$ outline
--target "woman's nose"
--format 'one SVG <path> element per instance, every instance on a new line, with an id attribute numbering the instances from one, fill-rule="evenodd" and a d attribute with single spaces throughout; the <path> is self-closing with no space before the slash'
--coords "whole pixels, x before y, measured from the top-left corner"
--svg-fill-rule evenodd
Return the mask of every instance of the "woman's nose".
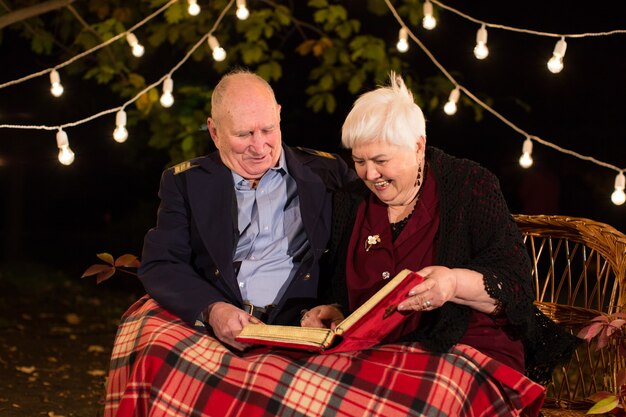
<path id="1" fill-rule="evenodd" d="M 376 168 L 377 167 L 373 164 L 368 163 L 367 165 L 366 163 L 366 179 L 369 180 L 375 180 L 379 178 L 380 174 Z"/>

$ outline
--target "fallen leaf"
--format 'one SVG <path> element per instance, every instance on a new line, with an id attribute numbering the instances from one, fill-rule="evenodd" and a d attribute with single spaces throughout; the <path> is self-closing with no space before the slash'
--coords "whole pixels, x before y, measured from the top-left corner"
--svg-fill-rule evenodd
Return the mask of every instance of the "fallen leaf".
<path id="1" fill-rule="evenodd" d="M 63 415 L 59 415 L 52 411 L 50 411 L 47 413 L 48 417 L 64 417 Z"/>
<path id="2" fill-rule="evenodd" d="M 105 376 L 106 374 L 107 373 L 103 370 L 97 369 L 93 369 L 95 370 L 91 370 L 87 371 L 88 374 L 95 377 L 100 376 Z"/>
<path id="3" fill-rule="evenodd" d="M 32 374 L 34 371 L 35 373 L 36 367 L 34 366 L 16 366 L 16 370 L 28 374 Z"/>
<path id="4" fill-rule="evenodd" d="M 81 320 L 81 319 L 77 314 L 73 313 L 68 313 L 67 315 L 66 313 L 65 319 L 67 323 L 72 325 L 76 325 L 80 324 Z"/>
<path id="5" fill-rule="evenodd" d="M 105 352 L 105 348 L 99 345 L 90 345 L 87 350 L 88 352 L 99 353 L 103 353 Z"/>

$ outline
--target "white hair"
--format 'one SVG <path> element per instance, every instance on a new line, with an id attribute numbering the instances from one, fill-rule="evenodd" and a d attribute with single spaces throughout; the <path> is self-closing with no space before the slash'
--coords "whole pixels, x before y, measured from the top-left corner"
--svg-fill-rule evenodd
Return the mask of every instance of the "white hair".
<path id="1" fill-rule="evenodd" d="M 346 148 L 350 149 L 360 144 L 365 144 L 378 141 L 404 147 L 415 150 L 420 137 L 426 137 L 424 116 L 422 110 L 414 101 L 412 93 L 408 90 L 401 76 L 392 71 L 389 76 L 390 80 L 390 86 L 382 86 L 372 91 L 363 94 L 355 102 L 342 127 L 342 145 Z"/>

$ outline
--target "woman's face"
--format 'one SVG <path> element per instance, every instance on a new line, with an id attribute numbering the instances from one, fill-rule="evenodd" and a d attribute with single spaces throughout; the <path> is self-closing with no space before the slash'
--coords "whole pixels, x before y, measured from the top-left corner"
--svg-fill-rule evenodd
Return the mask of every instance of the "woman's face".
<path id="1" fill-rule="evenodd" d="M 357 174 L 371 191 L 383 202 L 389 205 L 404 205 L 408 203 L 415 197 L 417 189 L 416 182 L 419 166 L 419 161 L 423 161 L 423 156 L 425 141 L 419 139 L 416 150 L 411 150 L 405 147 L 378 142 L 355 146 L 352 150 L 352 156 Z"/>

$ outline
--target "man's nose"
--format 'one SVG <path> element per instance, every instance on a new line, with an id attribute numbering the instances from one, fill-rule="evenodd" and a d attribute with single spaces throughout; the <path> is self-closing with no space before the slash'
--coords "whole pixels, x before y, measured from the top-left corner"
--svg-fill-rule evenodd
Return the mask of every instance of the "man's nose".
<path id="1" fill-rule="evenodd" d="M 260 131 L 256 130 L 257 131 L 253 131 L 251 136 L 250 145 L 254 151 L 254 152 L 258 153 L 262 153 L 264 147 L 265 141 L 263 135 Z"/>

